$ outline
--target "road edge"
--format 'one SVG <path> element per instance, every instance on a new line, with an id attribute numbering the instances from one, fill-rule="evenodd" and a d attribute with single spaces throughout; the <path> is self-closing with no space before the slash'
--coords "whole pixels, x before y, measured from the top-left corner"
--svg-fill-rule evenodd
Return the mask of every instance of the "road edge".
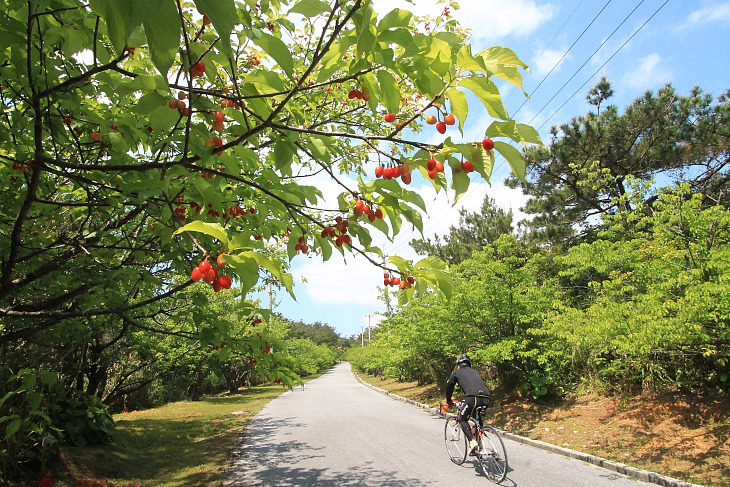
<path id="1" fill-rule="evenodd" d="M 635 479 L 665 487 L 703 487 L 700 485 L 686 482 L 653 472 L 633 467 L 617 462 L 592 455 L 521 436 L 507 431 L 498 430 L 504 437 L 517 442 L 591 464 Z M 440 410 L 407 398 L 398 395 L 372 385 L 360 378 L 356 371 L 352 368 L 352 374 L 358 382 L 377 392 L 426 411 L 434 415 L 443 416 Z"/>

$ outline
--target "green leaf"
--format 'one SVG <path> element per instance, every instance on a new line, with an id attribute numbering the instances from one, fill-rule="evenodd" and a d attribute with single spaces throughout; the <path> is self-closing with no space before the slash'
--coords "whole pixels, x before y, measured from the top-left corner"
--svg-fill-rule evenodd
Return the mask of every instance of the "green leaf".
<path id="1" fill-rule="evenodd" d="M 181 26 L 179 22 L 171 21 L 171 19 L 175 19 L 178 15 L 177 9 L 174 1 L 170 0 L 160 2 L 160 7 L 152 14 L 144 19 L 143 23 L 152 61 L 155 66 L 162 75 L 166 76 L 175 59 L 177 52 L 180 47 Z"/>
<path id="2" fill-rule="evenodd" d="M 495 147 L 494 148 L 507 160 L 511 167 L 514 174 L 519 180 L 523 181 L 525 180 L 526 166 L 524 159 L 520 151 L 505 142 L 495 141 L 494 143 Z"/>
<path id="3" fill-rule="evenodd" d="M 516 124 L 516 129 L 519 135 L 520 141 L 523 145 L 527 143 L 532 143 L 536 144 L 543 145 L 543 144 L 538 131 L 531 126 L 524 124 Z"/>
<path id="4" fill-rule="evenodd" d="M 281 171 L 283 168 L 291 166 L 293 162 L 293 157 L 296 152 L 296 145 L 283 139 L 278 139 L 274 148 L 274 161 L 276 169 Z M 291 170 L 282 172 L 289 174 Z"/>
<path id="5" fill-rule="evenodd" d="M 178 110 L 171 109 L 167 106 L 162 106 L 152 111 L 149 115 L 149 123 L 156 132 L 163 131 L 167 132 L 171 128 L 177 123 L 181 116 Z"/>
<path id="6" fill-rule="evenodd" d="M 384 70 L 379 70 L 376 75 L 378 80 L 381 96 L 380 102 L 392 113 L 398 113 L 398 109 L 400 104 L 401 94 L 396 78 L 388 71 Z"/>
<path id="7" fill-rule="evenodd" d="M 296 300 L 296 298 L 293 292 L 293 277 L 288 273 L 283 272 L 282 268 L 261 252 L 246 252 L 239 254 L 239 257 L 245 257 L 250 258 L 256 261 L 258 265 L 270 272 L 273 276 L 281 282 L 292 297 L 292 298 Z"/>
<path id="8" fill-rule="evenodd" d="M 6 428 L 5 435 L 5 439 L 9 438 L 18 431 L 22 423 L 21 419 L 17 419 L 8 424 Z"/>
<path id="9" fill-rule="evenodd" d="M 234 0 L 193 0 L 199 12 L 207 15 L 219 36 L 221 45 L 224 53 L 227 57 L 232 58 L 233 54 L 230 42 L 230 35 L 239 19 Z"/>
<path id="10" fill-rule="evenodd" d="M 117 55 L 121 54 L 126 46 L 126 40 L 131 29 L 128 29 L 126 19 L 130 18 L 124 15 L 122 2 L 118 2 L 113 0 L 89 0 L 89 8 L 96 14 L 106 23 L 108 36 Z"/>
<path id="11" fill-rule="evenodd" d="M 445 77 L 448 73 L 452 65 L 451 54 L 451 46 L 446 42 L 436 38 L 432 38 L 431 51 L 427 56 L 432 61 L 429 68 L 441 77 Z"/>
<path id="12" fill-rule="evenodd" d="M 227 234 L 222 226 L 217 223 L 210 223 L 199 221 L 195 221 L 189 223 L 175 231 L 174 234 L 175 235 L 185 232 L 196 232 L 206 234 L 217 239 L 227 248 L 229 243 Z"/>
<path id="13" fill-rule="evenodd" d="M 260 37 L 254 38 L 250 34 L 249 37 L 269 55 L 273 58 L 289 77 L 292 77 L 293 73 L 294 63 L 288 46 L 278 38 L 266 33 L 262 33 Z"/>
<path id="14" fill-rule="evenodd" d="M 492 72 L 496 71 L 498 65 L 518 66 L 524 69 L 528 69 L 528 66 L 522 61 L 519 58 L 513 50 L 509 48 L 501 46 L 492 46 L 476 54 L 476 57 L 480 57 L 484 60 L 485 64 Z"/>
<path id="15" fill-rule="evenodd" d="M 323 13 L 331 11 L 331 7 L 327 2 L 320 0 L 300 0 L 290 9 L 288 13 L 298 13 L 307 18 L 314 17 Z"/>
<path id="16" fill-rule="evenodd" d="M 251 84 L 259 94 L 263 95 L 281 92 L 285 90 L 285 86 L 281 77 L 276 72 L 262 70 L 258 70 L 252 73 L 251 73 L 246 76 L 246 85 Z"/>
<path id="17" fill-rule="evenodd" d="M 485 77 L 474 76 L 474 77 L 463 78 L 459 80 L 459 86 L 466 88 L 473 92 L 481 101 L 491 116 L 504 120 L 508 120 L 509 118 L 507 111 L 503 103 L 498 89 L 495 84 Z"/>
<path id="18" fill-rule="evenodd" d="M 228 259 L 226 262 L 234 268 L 241 284 L 241 290 L 244 295 L 250 291 L 256 284 L 259 278 L 259 267 L 255 259 L 237 256 Z"/>
<path id="19" fill-rule="evenodd" d="M 486 69 L 483 60 L 480 58 L 473 58 L 470 45 L 465 45 L 457 54 L 457 64 L 462 71 L 481 72 L 486 74 Z"/>
<path id="20" fill-rule="evenodd" d="M 377 31 L 384 31 L 396 27 L 408 27 L 413 16 L 413 14 L 409 11 L 397 8 L 392 10 L 382 18 L 377 27 Z"/>
<path id="21" fill-rule="evenodd" d="M 507 137 L 515 141 L 519 141 L 519 136 L 516 129 L 516 124 L 514 120 L 510 120 L 506 121 L 493 121 L 488 128 L 484 136 L 491 138 L 498 137 Z"/>
<path id="22" fill-rule="evenodd" d="M 459 125 L 459 130 L 463 132 L 463 127 L 468 114 L 468 105 L 465 93 L 455 88 L 447 90 L 446 95 L 449 99 L 451 113 L 458 119 Z"/>

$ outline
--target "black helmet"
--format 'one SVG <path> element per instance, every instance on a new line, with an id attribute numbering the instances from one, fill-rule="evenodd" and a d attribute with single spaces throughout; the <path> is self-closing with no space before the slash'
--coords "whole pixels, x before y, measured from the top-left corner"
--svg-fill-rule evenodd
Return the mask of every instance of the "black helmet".
<path id="1" fill-rule="evenodd" d="M 467 366 L 471 367 L 471 361 L 470 357 L 466 354 L 462 354 L 457 360 L 456 364 L 458 365 L 456 366 Z"/>

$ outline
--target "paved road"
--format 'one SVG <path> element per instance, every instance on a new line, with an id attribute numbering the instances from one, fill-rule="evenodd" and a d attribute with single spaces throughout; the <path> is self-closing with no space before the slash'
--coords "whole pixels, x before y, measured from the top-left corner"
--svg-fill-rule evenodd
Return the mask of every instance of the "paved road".
<path id="1" fill-rule="evenodd" d="M 444 420 L 427 412 L 380 394 L 355 381 L 349 363 L 340 363 L 325 375 L 307 383 L 305 387 L 286 392 L 272 401 L 250 422 L 234 455 L 233 463 L 226 475 L 224 486 L 320 486 L 329 487 L 352 486 L 387 486 L 391 487 L 492 485 L 482 474 L 477 461 L 469 459 L 461 467 L 451 463 L 445 450 L 443 438 Z M 511 441 L 505 440 L 510 470 L 502 485 L 509 487 L 635 487 L 655 485 L 637 481 L 585 463 Z"/>

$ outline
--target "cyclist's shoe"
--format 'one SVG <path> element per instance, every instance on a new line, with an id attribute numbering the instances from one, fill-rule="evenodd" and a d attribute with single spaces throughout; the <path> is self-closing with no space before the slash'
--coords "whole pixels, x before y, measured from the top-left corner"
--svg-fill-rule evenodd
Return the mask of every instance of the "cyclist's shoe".
<path id="1" fill-rule="evenodd" d="M 476 441 L 472 440 L 469 445 L 470 449 L 470 451 L 469 455 L 472 456 L 476 456 L 479 452 L 479 446 Z"/>

